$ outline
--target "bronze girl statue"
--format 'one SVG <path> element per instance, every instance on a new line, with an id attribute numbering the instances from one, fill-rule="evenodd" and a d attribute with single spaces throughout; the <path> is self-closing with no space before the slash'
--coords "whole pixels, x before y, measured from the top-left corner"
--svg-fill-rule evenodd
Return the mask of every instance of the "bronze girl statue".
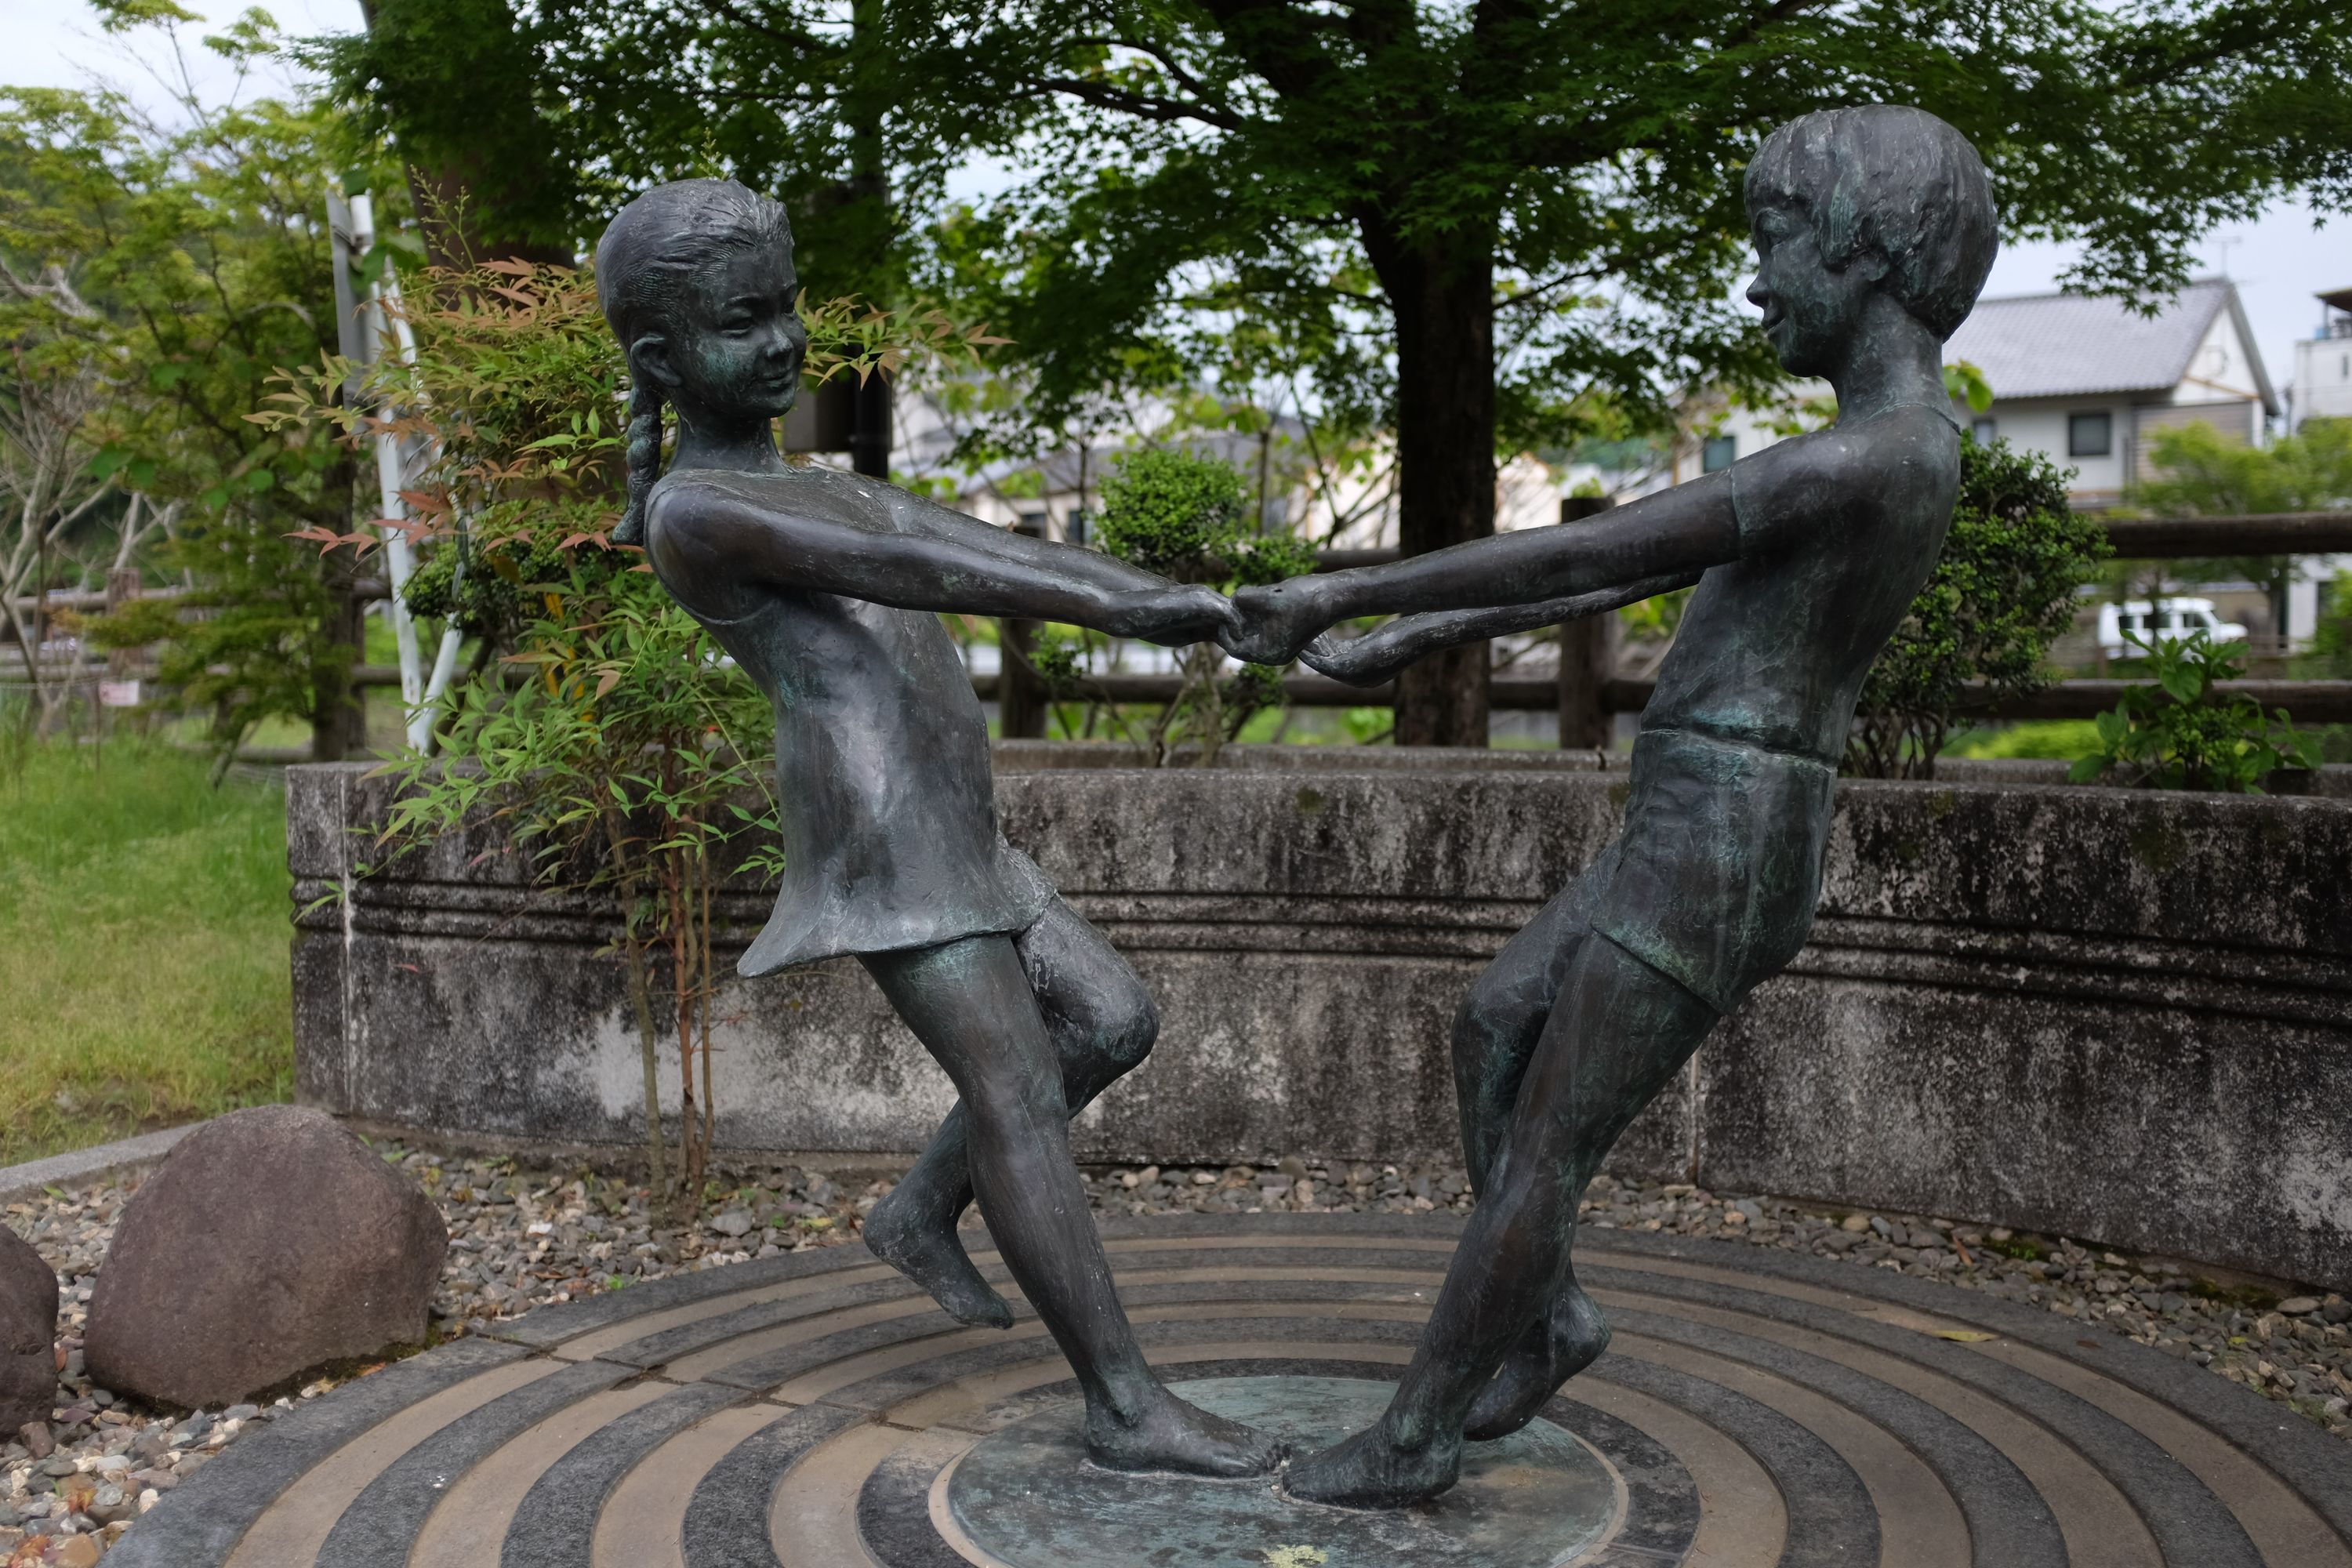
<path id="1" fill-rule="evenodd" d="M 1010 1270 L 1076 1370 L 1086 1397 L 1087 1451 L 1105 1467 L 1237 1477 L 1272 1470 L 1281 1455 L 1265 1436 L 1197 1409 L 1165 1391 L 1146 1365 L 1120 1303 L 1070 1154 L 1066 1121 L 1150 1050 L 1158 1016 L 1134 973 L 997 829 L 985 718 L 938 611 L 1048 619 L 1175 645 L 1229 630 L 1232 607 L 1212 590 L 1175 584 L 1094 552 L 1015 536 L 872 479 L 782 461 L 772 428 L 799 393 L 805 344 L 786 215 L 778 205 L 730 182 L 692 179 L 647 191 L 612 221 L 595 255 L 601 304 L 630 362 L 629 505 L 614 542 L 642 544 L 662 584 L 773 700 L 786 867 L 775 912 L 738 966 L 746 976 L 854 954 L 955 1084 L 961 1100 L 911 1172 L 868 1217 L 867 1242 L 964 1323 L 1008 1326 L 1012 1314 L 958 1244 L 956 1220 L 974 1197 Z M 659 476 L 665 405 L 680 426 L 670 473 Z"/>

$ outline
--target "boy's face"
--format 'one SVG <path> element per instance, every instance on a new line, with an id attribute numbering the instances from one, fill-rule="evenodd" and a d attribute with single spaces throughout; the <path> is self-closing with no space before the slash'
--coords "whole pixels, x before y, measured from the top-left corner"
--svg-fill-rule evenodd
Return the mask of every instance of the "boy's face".
<path id="1" fill-rule="evenodd" d="M 1799 375 L 1828 375 L 1840 366 L 1861 326 L 1864 307 L 1883 269 L 1859 258 L 1834 268 L 1822 257 L 1818 235 L 1810 216 L 1786 202 L 1768 202 L 1751 212 L 1751 234 L 1759 258 L 1758 275 L 1747 296 L 1764 311 L 1763 330 L 1786 370 Z"/>
<path id="2" fill-rule="evenodd" d="M 688 301 L 690 330 L 668 346 L 668 360 L 677 400 L 727 416 L 780 417 L 793 405 L 800 387 L 807 333 L 794 309 L 798 283 L 788 247 L 734 248 L 698 276 Z"/>

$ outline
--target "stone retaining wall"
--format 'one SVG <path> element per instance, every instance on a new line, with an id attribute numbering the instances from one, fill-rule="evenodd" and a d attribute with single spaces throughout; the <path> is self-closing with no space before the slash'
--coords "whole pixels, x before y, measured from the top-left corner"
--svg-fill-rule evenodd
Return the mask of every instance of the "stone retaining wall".
<path id="1" fill-rule="evenodd" d="M 1843 786 L 1820 923 L 1794 965 L 1758 991 L 1619 1145 L 1617 1169 L 1689 1173 L 1710 1184 L 2004 1223 L 2352 1289 L 2352 803 L 1958 783 Z M 1002 747 L 999 791 L 1006 830 L 1138 965 L 1166 1020 L 1156 1055 L 1080 1121 L 1081 1155 L 1100 1161 L 1225 1162 L 1300 1154 L 1403 1162 L 1455 1156 L 1446 1031 L 1459 996 L 1482 963 L 1614 833 L 1626 779 L 1561 754 L 1243 748 L 1215 771 L 1118 768 L 1108 748 Z M 527 889 L 492 831 L 445 841 L 373 876 L 353 876 L 387 788 L 355 764 L 289 770 L 299 1086 L 304 1100 L 345 1115 L 464 1135 L 625 1144 L 639 1137 L 642 1065 L 605 910 Z M 908 1152 L 950 1105 L 949 1089 L 852 962 L 723 987 L 718 1043 L 719 1143 L 739 1149 Z M 723 900 L 734 952 L 764 917 L 766 900 L 746 883 Z"/>

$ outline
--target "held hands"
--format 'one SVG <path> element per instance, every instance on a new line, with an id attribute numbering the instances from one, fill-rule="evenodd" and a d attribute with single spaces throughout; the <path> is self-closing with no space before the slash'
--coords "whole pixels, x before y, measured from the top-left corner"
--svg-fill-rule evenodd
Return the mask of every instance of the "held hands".
<path id="1" fill-rule="evenodd" d="M 1219 593 L 1200 584 L 1171 584 L 1163 588 L 1137 593 L 1109 629 L 1118 634 L 1173 647 L 1213 639 L 1223 643 L 1237 625 L 1234 605 Z"/>
<path id="2" fill-rule="evenodd" d="M 1413 650 L 1396 648 L 1392 643 L 1375 635 L 1348 639 L 1336 638 L 1327 634 L 1315 637 L 1300 653 L 1301 661 L 1317 672 L 1344 684 L 1366 688 L 1377 686 L 1393 678 L 1402 667 L 1413 661 Z"/>
<path id="3" fill-rule="evenodd" d="M 1218 639 L 1229 654 L 1245 661 L 1277 666 L 1288 664 L 1336 618 L 1320 605 L 1321 594 L 1316 578 L 1301 575 L 1273 585 L 1245 587 L 1234 596 L 1234 627 Z"/>
<path id="4" fill-rule="evenodd" d="M 1213 639 L 1238 659 L 1270 665 L 1287 665 L 1333 618 L 1318 604 L 1315 580 L 1302 576 L 1271 586 L 1244 588 L 1231 600 L 1211 589 L 1196 584 L 1177 584 L 1132 594 L 1107 630 L 1173 647 Z"/>

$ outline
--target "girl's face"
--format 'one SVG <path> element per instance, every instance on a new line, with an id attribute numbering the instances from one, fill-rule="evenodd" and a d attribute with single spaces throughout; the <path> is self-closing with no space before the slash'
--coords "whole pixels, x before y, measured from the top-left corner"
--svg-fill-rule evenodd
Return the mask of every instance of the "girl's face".
<path id="1" fill-rule="evenodd" d="M 684 331 L 666 349 L 673 400 L 685 411 L 699 410 L 725 417 L 779 418 L 793 405 L 800 387 L 807 335 L 793 306 L 799 287 L 788 247 L 731 249 L 699 273 L 688 295 Z"/>

